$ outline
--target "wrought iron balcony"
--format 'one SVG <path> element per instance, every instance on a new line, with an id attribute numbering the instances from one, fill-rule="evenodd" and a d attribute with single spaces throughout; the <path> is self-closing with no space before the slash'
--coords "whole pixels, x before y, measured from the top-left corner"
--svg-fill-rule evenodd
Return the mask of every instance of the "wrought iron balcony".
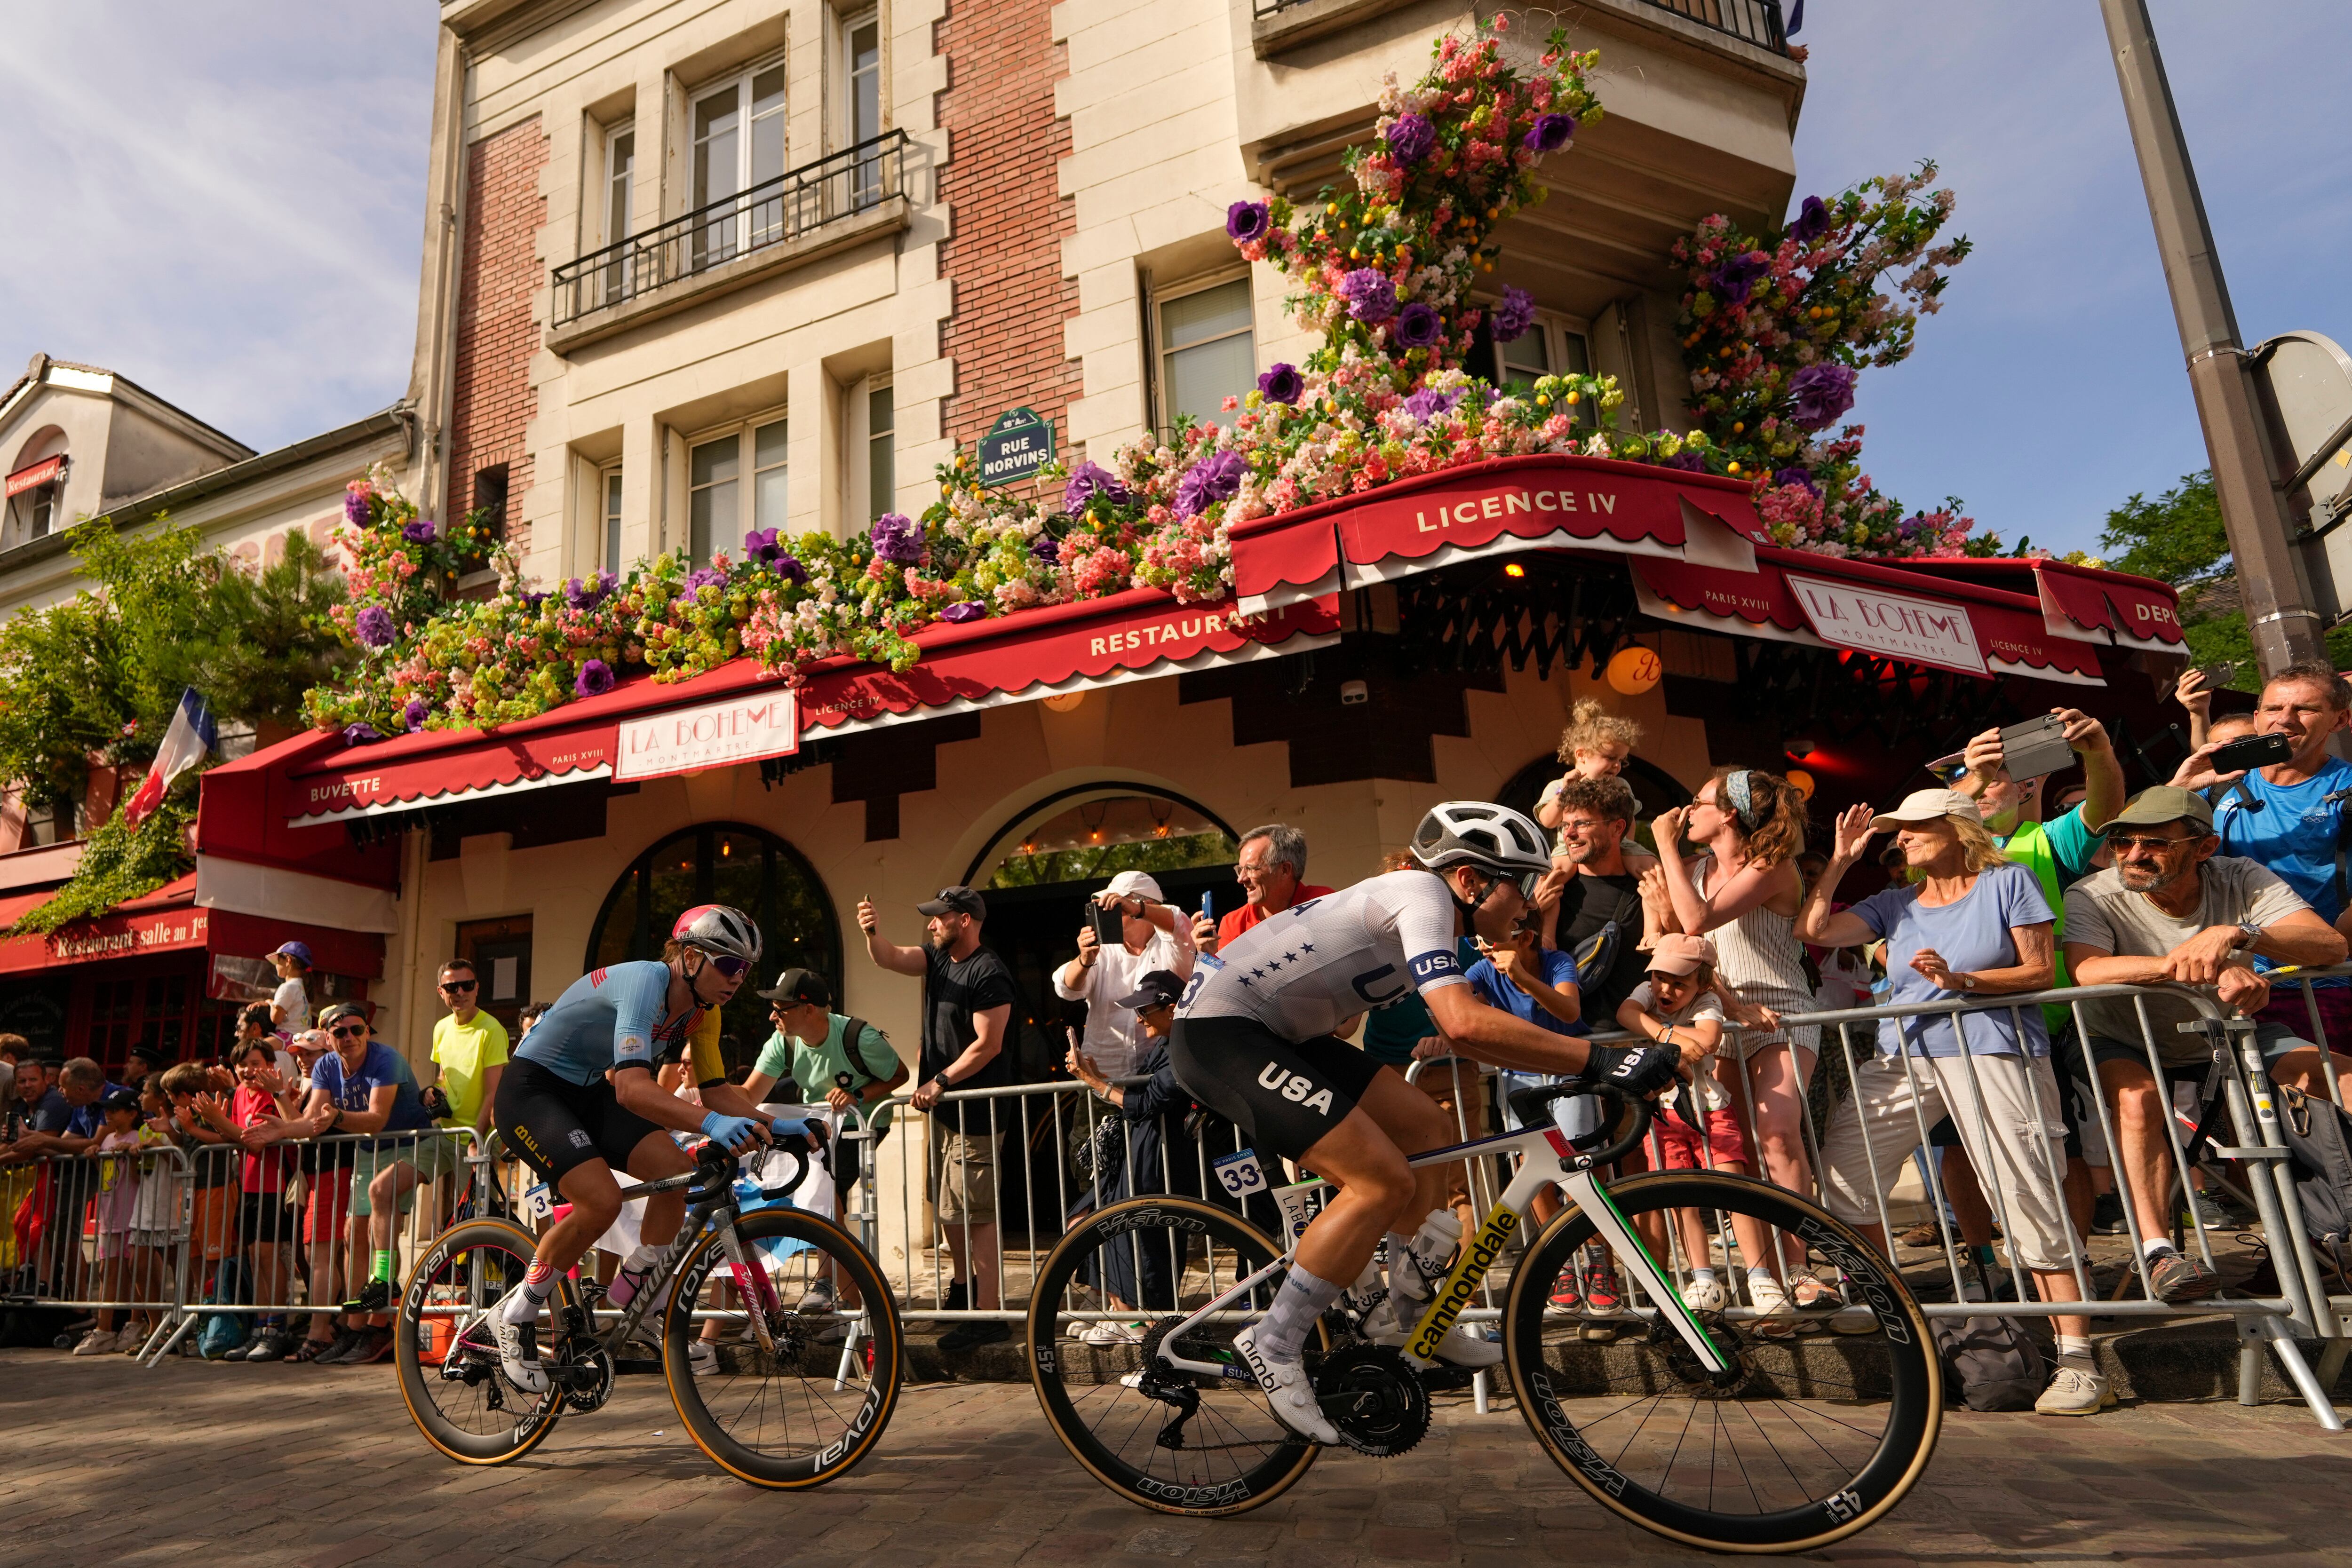
<path id="1" fill-rule="evenodd" d="M 1781 0 L 1637 0 L 1778 54 L 1789 53 Z M 1318 0 L 1253 0 L 1255 20 L 1264 23 Z"/>
<path id="2" fill-rule="evenodd" d="M 617 307 L 772 246 L 811 236 L 826 226 L 873 210 L 902 193 L 907 131 L 895 129 L 587 255 L 553 270 L 552 327 L 561 328 L 595 312 Z"/>

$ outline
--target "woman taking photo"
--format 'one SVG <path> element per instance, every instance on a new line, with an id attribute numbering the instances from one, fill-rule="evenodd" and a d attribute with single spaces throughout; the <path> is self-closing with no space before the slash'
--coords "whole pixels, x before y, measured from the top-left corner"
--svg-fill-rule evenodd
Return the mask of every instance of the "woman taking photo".
<path id="1" fill-rule="evenodd" d="M 1804 847 L 1805 798 L 1784 779 L 1759 769 L 1717 768 L 1687 807 L 1664 812 L 1652 824 L 1661 864 L 1645 883 L 1664 929 L 1712 939 L 1717 948 L 1718 989 L 1729 991 L 1748 1027 L 1734 1032 L 1721 1049 L 1725 1077 L 1748 1126 L 1764 1178 L 1800 1195 L 1813 1191 L 1805 1138 L 1805 1090 L 1818 1048 L 1819 1029 L 1785 1027 L 1780 1020 L 1814 1009 L 1795 925 L 1804 895 L 1795 859 Z M 1790 1308 L 1834 1308 L 1837 1295 L 1802 1267 L 1802 1256 L 1792 1248 L 1782 1273 L 1793 1281 L 1780 1301 L 1766 1281 L 1753 1281 L 1758 1310 L 1785 1319 Z M 1701 852 L 1685 854 L 1685 838 Z"/>

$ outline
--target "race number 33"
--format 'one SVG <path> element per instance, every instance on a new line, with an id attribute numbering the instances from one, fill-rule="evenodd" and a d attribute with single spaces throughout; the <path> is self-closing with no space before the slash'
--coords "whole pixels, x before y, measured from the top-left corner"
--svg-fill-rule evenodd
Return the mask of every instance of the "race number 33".
<path id="1" fill-rule="evenodd" d="M 1213 1161 L 1213 1169 L 1219 1182 L 1230 1195 L 1239 1197 L 1267 1191 L 1268 1186 L 1255 1150 L 1244 1149 Z"/>

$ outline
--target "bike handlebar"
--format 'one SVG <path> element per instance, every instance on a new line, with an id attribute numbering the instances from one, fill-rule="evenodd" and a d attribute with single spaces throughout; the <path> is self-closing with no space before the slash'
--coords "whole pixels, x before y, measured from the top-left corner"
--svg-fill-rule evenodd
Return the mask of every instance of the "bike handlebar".
<path id="1" fill-rule="evenodd" d="M 696 1175 L 688 1194 L 689 1200 L 701 1201 L 715 1196 L 733 1182 L 740 1159 L 766 1151 L 758 1145 L 739 1156 L 714 1140 L 705 1140 L 695 1155 Z M 789 1155 L 795 1163 L 790 1177 L 777 1186 L 761 1185 L 758 1189 L 761 1199 L 772 1202 L 785 1200 L 807 1176 L 814 1141 L 823 1138 L 822 1130 L 813 1124 L 810 1133 L 780 1136 L 764 1148 Z"/>
<path id="2" fill-rule="evenodd" d="M 1591 1095 L 1614 1103 L 1618 1109 L 1604 1115 L 1601 1127 L 1592 1133 L 1567 1137 L 1570 1147 L 1578 1151 L 1577 1161 L 1584 1168 L 1607 1166 L 1624 1156 L 1643 1142 L 1654 1113 L 1649 1099 L 1630 1093 L 1618 1084 L 1603 1080 L 1573 1080 L 1559 1084 L 1531 1086 L 1511 1092 L 1507 1100 L 1524 1127 L 1541 1128 L 1551 1124 L 1550 1106 L 1559 1099 Z M 1610 1143 L 1612 1126 L 1624 1110 L 1633 1112 L 1630 1129 Z"/>

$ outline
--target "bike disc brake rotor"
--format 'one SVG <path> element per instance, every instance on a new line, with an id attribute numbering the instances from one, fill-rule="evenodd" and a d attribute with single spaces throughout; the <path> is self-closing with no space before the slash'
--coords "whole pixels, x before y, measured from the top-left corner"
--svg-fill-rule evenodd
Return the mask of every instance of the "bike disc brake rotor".
<path id="1" fill-rule="evenodd" d="M 1428 1394 L 1418 1374 L 1396 1346 L 1353 1345 L 1327 1355 L 1312 1373 L 1312 1384 L 1322 1411 L 1349 1448 L 1372 1457 L 1391 1457 L 1409 1451 L 1426 1435 L 1432 1416 Z"/>
<path id="2" fill-rule="evenodd" d="M 1717 1313 L 1696 1313 L 1703 1328 L 1719 1344 L 1730 1349 L 1734 1362 L 1729 1369 L 1718 1373 L 1706 1366 L 1661 1313 L 1651 1323 L 1647 1336 L 1670 1372 L 1694 1398 L 1725 1400 L 1738 1397 L 1754 1374 L 1748 1341 Z"/>
<path id="3" fill-rule="evenodd" d="M 584 1414 L 599 1409 L 611 1396 L 616 1370 L 613 1356 L 604 1344 L 592 1343 L 583 1348 L 575 1346 L 575 1355 L 566 1363 L 549 1369 L 566 1404 L 572 1410 Z"/>

